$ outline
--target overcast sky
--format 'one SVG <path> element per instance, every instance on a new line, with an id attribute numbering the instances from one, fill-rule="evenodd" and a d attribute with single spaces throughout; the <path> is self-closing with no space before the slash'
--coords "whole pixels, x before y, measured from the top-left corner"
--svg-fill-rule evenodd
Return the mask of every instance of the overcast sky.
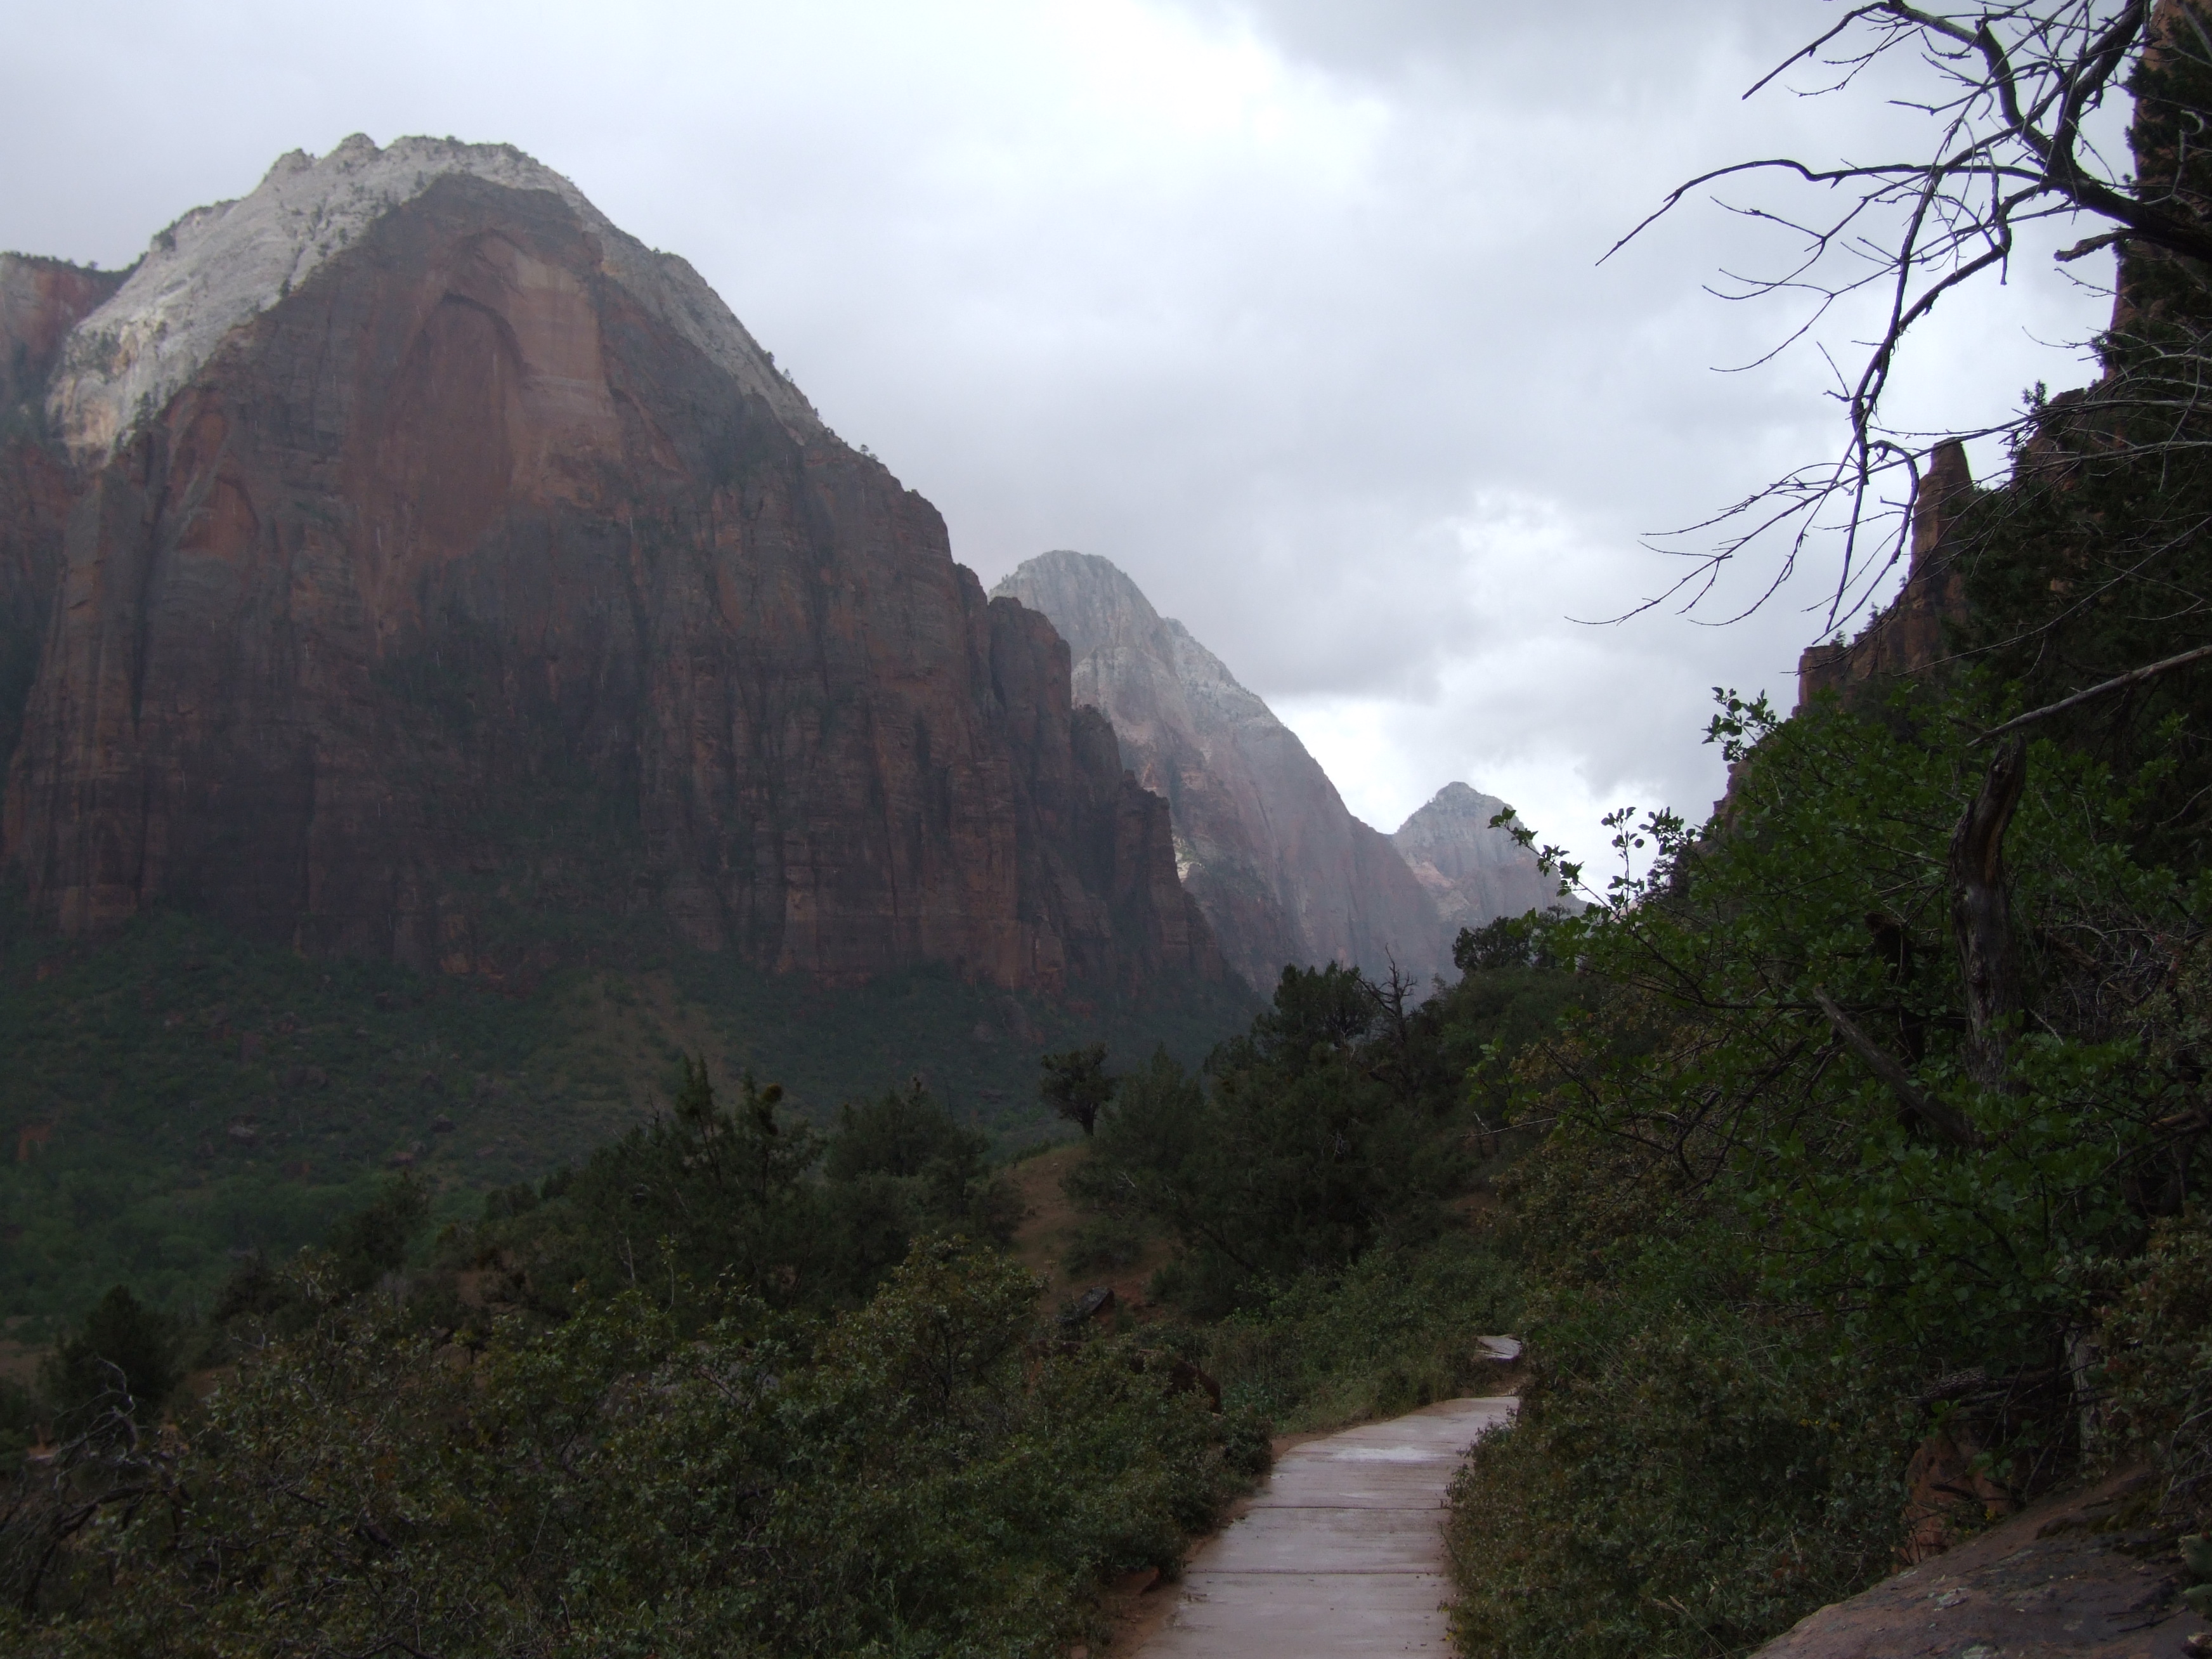
<path id="1" fill-rule="evenodd" d="M 1820 0 L 1589 0 L 1571 8 L 1492 0 L 1090 0 L 1074 3 L 659 3 L 118 4 L 0 0 L 0 246 L 120 266 L 186 208 L 248 191 L 280 152 L 419 132 L 514 143 L 568 176 L 618 224 L 693 261 L 849 442 L 866 445 L 945 513 L 956 555 L 989 583 L 1036 550 L 1068 546 L 1110 556 L 1300 732 L 1358 813 L 1387 830 L 1452 778 L 1507 797 L 1549 837 L 1595 850 L 1600 812 L 1628 801 L 1707 811 L 1723 781 L 1699 735 L 1713 685 L 1768 690 L 1790 704 L 1797 651 L 1821 631 L 1813 582 L 1729 628 L 1663 611 L 1599 628 L 1671 575 L 1638 537 L 1698 520 L 1778 470 L 1832 451 L 1838 422 L 1817 353 L 1729 375 L 1787 331 L 1781 311 L 1723 303 L 1702 291 L 1720 264 L 1759 260 L 1758 228 L 1700 205 L 1600 266 L 1599 256 L 1684 176 L 1754 154 L 1865 158 L 1899 119 L 1875 98 L 1738 94 L 1834 15 Z M 2030 257 L 2008 283 L 1939 313 L 1904 386 L 1899 410 L 1920 427 L 1952 430 L 2002 416 L 2028 383 L 2084 379 L 2064 343 L 2094 328 L 2105 304 Z"/>

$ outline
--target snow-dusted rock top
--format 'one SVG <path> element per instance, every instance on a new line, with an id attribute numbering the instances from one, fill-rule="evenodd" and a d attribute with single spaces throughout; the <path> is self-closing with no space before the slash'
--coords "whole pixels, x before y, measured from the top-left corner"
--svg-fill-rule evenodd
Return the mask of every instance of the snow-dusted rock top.
<path id="1" fill-rule="evenodd" d="M 705 281 L 682 258 L 650 249 L 610 222 L 568 179 L 510 146 L 466 144 L 447 139 L 404 137 L 382 149 L 357 133 L 318 161 L 297 150 L 279 159 L 250 196 L 191 210 L 155 237 L 143 261 L 112 298 L 78 325 L 67 343 L 48 393 L 48 416 L 76 459 L 94 462 L 110 453 L 138 423 L 157 414 L 238 327 L 288 295 L 380 219 L 447 175 L 466 174 L 516 188 L 558 194 L 600 240 L 604 270 L 746 387 L 766 399 L 784 423 L 803 436 L 821 429 L 817 415 Z"/>

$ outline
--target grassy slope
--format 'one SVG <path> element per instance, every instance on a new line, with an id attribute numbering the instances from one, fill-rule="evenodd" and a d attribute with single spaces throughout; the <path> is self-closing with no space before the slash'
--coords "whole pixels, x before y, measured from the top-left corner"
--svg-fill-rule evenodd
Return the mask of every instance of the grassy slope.
<path id="1" fill-rule="evenodd" d="M 631 953 L 623 966 L 559 972 L 525 998 L 370 963 L 307 961 L 176 915 L 151 919 L 98 948 L 70 947 L 27 930 L 13 910 L 0 923 L 0 1320 L 27 1339 L 52 1317 L 74 1318 L 111 1283 L 129 1281 L 143 1297 L 184 1311 L 204 1304 L 239 1252 L 295 1249 L 368 1198 L 380 1172 L 410 1158 L 447 1214 L 473 1208 L 482 1190 L 542 1176 L 657 1109 L 660 1084 L 678 1052 L 704 1053 L 724 1077 L 743 1069 L 785 1084 L 797 1109 L 826 1123 L 842 1100 L 875 1093 L 920 1072 L 942 1099 L 1011 1150 L 1056 1134 L 1034 1102 L 1036 1054 L 1102 1036 L 1124 1054 L 1160 1042 L 1192 1060 L 1247 1017 L 1243 992 L 1157 997 L 1152 1007 L 1047 1002 L 963 984 L 948 972 L 918 970 L 837 994 L 693 952 Z"/>
<path id="2" fill-rule="evenodd" d="M 1061 1184 L 1070 1170 L 1089 1153 L 1086 1145 L 1077 1143 L 1050 1146 L 1012 1164 L 1007 1172 L 1023 1201 L 1023 1218 L 1011 1245 L 1015 1256 L 1045 1282 L 1048 1301 L 1066 1302 L 1093 1285 L 1110 1285 L 1121 1306 L 1153 1316 L 1163 1311 L 1150 1303 L 1147 1289 L 1151 1276 L 1175 1255 L 1175 1243 L 1163 1232 L 1141 1235 L 1141 1248 L 1133 1260 L 1112 1267 L 1070 1271 L 1066 1255 L 1086 1218 Z"/>

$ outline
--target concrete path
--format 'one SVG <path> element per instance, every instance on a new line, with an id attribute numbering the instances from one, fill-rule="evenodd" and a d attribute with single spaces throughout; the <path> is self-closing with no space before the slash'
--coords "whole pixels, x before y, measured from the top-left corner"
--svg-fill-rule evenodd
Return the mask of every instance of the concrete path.
<path id="1" fill-rule="evenodd" d="M 1147 1659 L 1328 1659 L 1352 1656 L 1450 1653 L 1442 1528 L 1447 1492 L 1464 1452 L 1485 1430 L 1510 1418 L 1516 1403 L 1510 1396 L 1446 1401 L 1387 1422 L 1366 1425 L 1304 1443 L 1285 1453 L 1249 1510 L 1200 1552 L 1187 1570 L 1176 1607 L 1139 1652 Z"/>

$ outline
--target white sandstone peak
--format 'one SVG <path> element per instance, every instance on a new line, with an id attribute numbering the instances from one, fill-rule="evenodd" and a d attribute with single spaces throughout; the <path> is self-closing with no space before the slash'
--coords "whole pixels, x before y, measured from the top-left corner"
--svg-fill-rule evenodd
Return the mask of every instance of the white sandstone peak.
<path id="1" fill-rule="evenodd" d="M 191 210 L 158 234 L 121 289 L 73 331 L 50 387 L 47 410 L 53 428 L 81 463 L 110 455 L 136 426 L 159 413 L 237 327 L 276 304 L 382 217 L 445 177 L 461 173 L 516 189 L 550 191 L 562 198 L 600 242 L 604 270 L 750 391 L 763 397 L 785 424 L 803 435 L 822 429 L 817 415 L 719 297 L 684 259 L 650 249 L 612 224 L 568 179 L 511 146 L 469 144 L 448 138 L 403 137 L 383 148 L 356 133 L 319 160 L 296 149 L 279 157 L 251 195 Z"/>

